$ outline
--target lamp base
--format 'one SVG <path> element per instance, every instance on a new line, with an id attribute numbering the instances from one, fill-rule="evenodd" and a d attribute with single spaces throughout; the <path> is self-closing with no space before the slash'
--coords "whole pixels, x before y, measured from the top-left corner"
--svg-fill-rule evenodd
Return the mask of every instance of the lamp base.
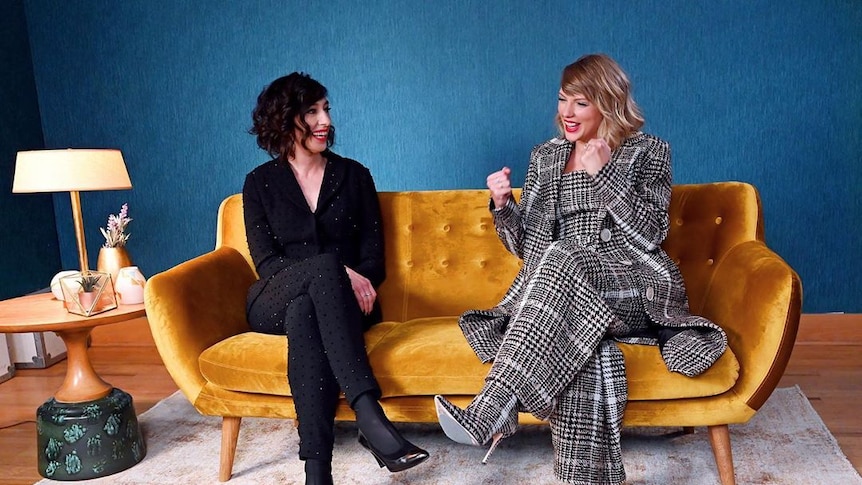
<path id="1" fill-rule="evenodd" d="M 97 400 L 79 403 L 62 403 L 52 398 L 37 409 L 37 429 L 38 469 L 41 476 L 54 480 L 69 481 L 85 480 L 110 475 L 127 469 L 140 462 L 146 454 L 146 447 L 134 409 L 132 397 L 121 389 L 113 388 L 107 396 Z"/>

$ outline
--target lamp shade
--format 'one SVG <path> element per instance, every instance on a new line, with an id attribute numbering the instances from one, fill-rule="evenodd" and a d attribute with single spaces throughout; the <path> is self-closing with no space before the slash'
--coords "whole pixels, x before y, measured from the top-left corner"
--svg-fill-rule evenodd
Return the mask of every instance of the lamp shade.
<path id="1" fill-rule="evenodd" d="M 12 193 L 56 192 L 75 191 L 114 190 L 132 189 L 131 182 L 121 152 L 114 149 L 60 149 L 56 150 L 18 151 Z"/>

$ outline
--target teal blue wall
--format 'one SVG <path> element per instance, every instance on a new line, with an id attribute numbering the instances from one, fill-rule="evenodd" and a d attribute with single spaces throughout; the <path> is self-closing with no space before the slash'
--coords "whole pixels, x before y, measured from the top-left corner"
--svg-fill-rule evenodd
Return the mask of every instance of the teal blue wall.
<path id="1" fill-rule="evenodd" d="M 43 148 L 41 125 L 23 5 L 22 0 L 4 0 L 0 20 L 0 229 L 0 299 L 17 296 L 47 287 L 52 277 L 60 269 L 60 255 L 51 195 L 46 194 L 11 194 L 17 151 Z"/>
<path id="2" fill-rule="evenodd" d="M 45 142 L 48 147 L 117 147 L 124 152 L 134 187 L 131 191 L 84 194 L 82 205 L 92 261 L 99 245 L 98 227 L 126 201 L 130 203 L 130 250 L 134 260 L 148 276 L 213 248 L 216 207 L 225 195 L 240 191 L 244 173 L 267 158 L 246 132 L 257 93 L 269 80 L 295 70 L 306 70 L 329 87 L 338 136 L 336 151 L 369 165 L 381 190 L 432 189 L 482 187 L 487 172 L 508 164 L 522 180 L 531 147 L 551 136 L 561 67 L 584 53 L 602 51 L 618 59 L 634 80 L 635 94 L 647 117 L 646 130 L 666 139 L 673 145 L 676 183 L 740 180 L 756 184 L 764 201 L 767 242 L 799 271 L 805 288 L 805 312 L 862 312 L 860 245 L 862 206 L 857 202 L 862 181 L 862 3 L 855 1 L 576 1 L 464 0 L 359 2 L 350 0 L 304 1 L 89 0 L 81 2 L 25 0 Z M 75 267 L 75 245 L 65 197 L 55 202 L 63 266 Z"/>

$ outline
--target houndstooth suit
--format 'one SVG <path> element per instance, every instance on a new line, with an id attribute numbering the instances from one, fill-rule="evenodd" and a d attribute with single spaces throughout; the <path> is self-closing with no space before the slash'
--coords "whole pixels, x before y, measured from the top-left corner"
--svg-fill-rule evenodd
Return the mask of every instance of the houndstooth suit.
<path id="1" fill-rule="evenodd" d="M 557 137 L 533 149 L 521 200 L 493 212 L 496 230 L 505 247 L 524 261 L 521 269 L 500 304 L 489 310 L 470 310 L 461 316 L 460 326 L 472 348 L 483 362 L 494 361 L 486 382 L 497 382 L 514 391 L 523 410 L 550 421 L 555 449 L 555 472 L 561 479 L 574 483 L 621 483 L 625 478 L 619 447 L 619 435 L 627 394 L 622 353 L 608 338 L 640 343 L 658 344 L 668 369 L 691 377 L 701 373 L 723 354 L 727 341 L 725 333 L 711 321 L 690 314 L 681 273 L 660 246 L 667 234 L 671 184 L 670 153 L 667 143 L 650 135 L 635 133 L 613 152 L 611 160 L 594 178 L 579 174 L 584 180 L 574 181 L 562 173 L 574 145 Z"/>

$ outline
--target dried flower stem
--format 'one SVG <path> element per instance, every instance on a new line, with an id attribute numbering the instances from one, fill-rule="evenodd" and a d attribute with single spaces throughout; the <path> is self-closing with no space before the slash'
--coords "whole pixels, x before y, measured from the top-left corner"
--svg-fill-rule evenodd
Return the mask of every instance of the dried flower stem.
<path id="1" fill-rule="evenodd" d="M 100 227 L 100 230 L 106 241 L 102 246 L 106 248 L 124 247 L 130 236 L 124 232 L 127 225 L 133 220 L 128 217 L 128 204 L 124 202 L 118 215 L 110 214 L 107 221 L 107 230 Z"/>

